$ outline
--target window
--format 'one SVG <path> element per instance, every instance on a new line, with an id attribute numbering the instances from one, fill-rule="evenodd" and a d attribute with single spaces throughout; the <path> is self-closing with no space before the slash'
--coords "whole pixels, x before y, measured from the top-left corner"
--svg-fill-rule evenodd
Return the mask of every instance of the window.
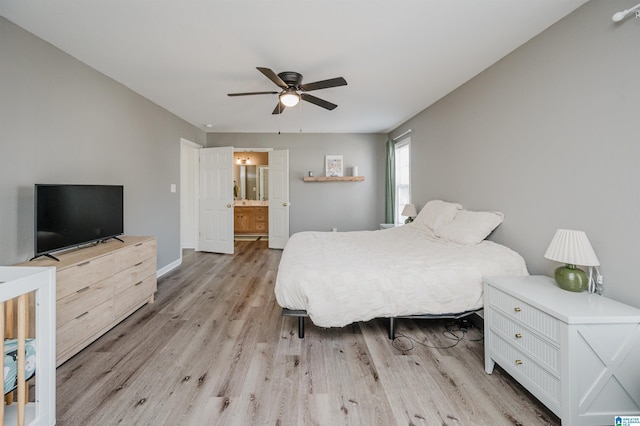
<path id="1" fill-rule="evenodd" d="M 406 138 L 395 144 L 395 223 L 404 223 L 406 216 L 402 216 L 401 214 L 405 204 L 411 203 L 410 192 L 410 138 Z"/>

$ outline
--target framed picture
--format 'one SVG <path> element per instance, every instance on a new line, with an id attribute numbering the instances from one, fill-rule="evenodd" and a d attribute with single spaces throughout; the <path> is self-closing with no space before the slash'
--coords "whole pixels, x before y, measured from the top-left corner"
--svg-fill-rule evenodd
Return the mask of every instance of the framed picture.
<path id="1" fill-rule="evenodd" d="M 343 155 L 325 155 L 325 169 L 326 173 L 325 173 L 327 177 L 343 177 Z"/>

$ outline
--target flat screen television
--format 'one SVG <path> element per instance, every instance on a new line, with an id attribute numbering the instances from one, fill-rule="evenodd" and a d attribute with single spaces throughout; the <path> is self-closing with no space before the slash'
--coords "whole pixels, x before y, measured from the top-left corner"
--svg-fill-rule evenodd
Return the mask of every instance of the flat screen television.
<path id="1" fill-rule="evenodd" d="M 90 243 L 102 241 L 122 235 L 124 231 L 123 186 L 113 185 L 78 185 L 56 184 L 35 184 L 35 258 L 44 255 L 54 258 L 50 253 Z"/>

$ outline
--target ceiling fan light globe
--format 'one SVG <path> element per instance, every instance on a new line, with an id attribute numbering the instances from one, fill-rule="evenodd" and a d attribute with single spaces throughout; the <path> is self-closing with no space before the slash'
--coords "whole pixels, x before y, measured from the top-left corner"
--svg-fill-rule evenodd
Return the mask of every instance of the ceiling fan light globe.
<path id="1" fill-rule="evenodd" d="M 294 92 L 287 92 L 280 95 L 280 99 L 281 103 L 287 107 L 292 107 L 298 104 L 298 103 L 300 99 L 298 94 Z"/>

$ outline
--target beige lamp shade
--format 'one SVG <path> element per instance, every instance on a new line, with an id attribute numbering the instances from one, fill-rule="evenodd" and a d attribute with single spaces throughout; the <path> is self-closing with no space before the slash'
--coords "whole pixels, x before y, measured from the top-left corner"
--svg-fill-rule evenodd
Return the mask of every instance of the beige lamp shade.
<path id="1" fill-rule="evenodd" d="M 402 213 L 400 214 L 403 216 L 414 218 L 417 216 L 417 212 L 415 206 L 412 204 L 406 204 L 403 209 Z"/>
<path id="2" fill-rule="evenodd" d="M 600 264 L 598 259 L 585 233 L 582 231 L 562 229 L 558 229 L 555 234 L 544 256 L 545 258 L 570 265 L 591 266 L 599 266 Z"/>

